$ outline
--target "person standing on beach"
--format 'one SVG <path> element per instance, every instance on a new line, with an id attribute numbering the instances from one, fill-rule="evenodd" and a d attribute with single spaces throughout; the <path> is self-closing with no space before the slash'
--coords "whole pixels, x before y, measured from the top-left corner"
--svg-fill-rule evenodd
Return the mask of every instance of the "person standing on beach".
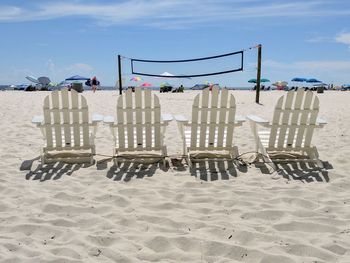
<path id="1" fill-rule="evenodd" d="M 92 79 L 91 84 L 92 90 L 95 94 L 95 92 L 97 88 L 98 82 L 96 77 L 95 75 Z"/>

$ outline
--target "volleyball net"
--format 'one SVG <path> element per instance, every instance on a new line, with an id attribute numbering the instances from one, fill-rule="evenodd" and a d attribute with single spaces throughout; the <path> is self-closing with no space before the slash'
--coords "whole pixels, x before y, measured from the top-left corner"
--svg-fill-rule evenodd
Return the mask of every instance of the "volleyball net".
<path id="1" fill-rule="evenodd" d="M 148 60 L 144 59 L 128 58 L 130 61 L 131 73 L 135 75 L 166 78 L 188 78 L 210 76 L 225 74 L 239 71 L 243 71 L 244 55 L 244 50 L 233 52 L 214 56 L 190 59 L 176 60 Z"/>

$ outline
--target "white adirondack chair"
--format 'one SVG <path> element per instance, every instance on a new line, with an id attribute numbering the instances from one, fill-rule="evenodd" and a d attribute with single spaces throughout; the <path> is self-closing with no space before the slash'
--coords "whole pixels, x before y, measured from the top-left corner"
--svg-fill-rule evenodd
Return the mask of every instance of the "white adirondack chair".
<path id="1" fill-rule="evenodd" d="M 158 97 L 149 90 L 144 90 L 137 88 L 134 93 L 130 88 L 118 98 L 117 105 L 117 118 L 116 123 L 111 115 L 104 118 L 104 122 L 110 126 L 114 142 L 114 147 L 113 152 L 115 165 L 118 165 L 118 160 L 126 160 L 152 157 L 163 159 L 163 164 L 166 165 L 167 150 L 164 141 L 164 135 L 167 126 L 172 119 L 171 115 L 165 114 L 161 115 L 161 110 Z"/>
<path id="2" fill-rule="evenodd" d="M 272 159 L 276 162 L 287 161 L 307 161 L 316 162 L 319 167 L 323 167 L 322 163 L 319 159 L 317 148 L 311 145 L 312 136 L 315 128 L 322 128 L 327 122 L 317 117 L 319 110 L 319 98 L 310 91 L 305 91 L 300 89 L 297 91 L 290 91 L 285 95 L 280 97 L 275 108 L 271 125 L 268 121 L 256 116 L 252 115 L 247 116 L 250 122 L 256 143 L 256 150 L 261 152 L 265 161 L 273 163 Z M 302 154 L 295 158 L 286 157 L 285 154 L 289 155 L 292 153 Z M 258 129 L 258 125 L 269 129 L 261 130 Z M 274 164 L 272 165 L 276 168 Z"/>
<path id="3" fill-rule="evenodd" d="M 42 164 L 62 161 L 78 163 L 87 162 L 93 163 L 94 159 L 95 149 L 94 139 L 97 128 L 97 123 L 103 120 L 103 116 L 95 114 L 92 119 L 92 123 L 89 123 L 88 108 L 87 103 L 85 98 L 74 90 L 69 91 L 65 89 L 61 91 L 54 91 L 44 99 L 44 116 L 36 116 L 32 119 L 32 123 L 36 124 L 41 130 L 45 143 L 41 156 Z"/>
<path id="4" fill-rule="evenodd" d="M 227 89 L 219 90 L 219 87 L 214 86 L 211 91 L 208 87 L 195 97 L 192 108 L 192 122 L 180 114 L 175 116 L 183 142 L 183 155 L 186 156 L 189 166 L 192 166 L 192 161 L 209 160 L 233 160 L 238 154 L 238 149 L 233 143 L 233 139 L 234 127 L 241 126 L 245 119 L 241 117 L 236 117 L 236 105 L 234 96 Z M 199 153 L 204 153 L 204 158 L 191 158 Z M 220 158 L 220 153 L 224 152 L 225 158 Z"/>

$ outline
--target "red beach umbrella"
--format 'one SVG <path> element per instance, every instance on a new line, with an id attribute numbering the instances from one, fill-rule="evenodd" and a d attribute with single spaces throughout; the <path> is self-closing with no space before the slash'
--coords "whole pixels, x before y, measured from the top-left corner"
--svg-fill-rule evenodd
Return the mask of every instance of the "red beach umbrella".
<path id="1" fill-rule="evenodd" d="M 141 87 L 150 87 L 153 85 L 150 83 L 146 82 L 142 84 Z"/>

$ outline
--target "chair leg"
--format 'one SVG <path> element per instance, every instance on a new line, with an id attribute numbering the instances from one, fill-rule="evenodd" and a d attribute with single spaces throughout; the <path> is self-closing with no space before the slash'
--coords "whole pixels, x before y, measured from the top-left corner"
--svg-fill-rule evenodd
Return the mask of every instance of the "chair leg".
<path id="1" fill-rule="evenodd" d="M 191 158 L 189 153 L 188 155 L 187 153 L 186 160 L 189 167 L 190 168 L 192 168 L 193 165 L 192 164 Z"/>
<path id="2" fill-rule="evenodd" d="M 272 168 L 273 169 L 276 171 L 277 169 L 277 167 L 275 163 L 273 162 L 265 148 L 261 148 L 262 152 L 262 154 L 261 152 L 263 160 L 265 163 L 269 163 L 269 164 Z"/>
<path id="3" fill-rule="evenodd" d="M 234 159 L 239 155 L 238 148 L 237 146 L 234 146 L 229 152 L 232 158 Z"/>
<path id="4" fill-rule="evenodd" d="M 324 167 L 323 163 L 322 162 L 319 158 L 319 155 L 316 147 L 313 147 L 312 150 L 308 151 L 307 153 L 311 160 L 315 162 L 319 168 L 323 169 Z"/>
<path id="5" fill-rule="evenodd" d="M 117 151 L 115 148 L 114 148 L 113 151 L 113 160 L 114 166 L 118 167 Z"/>

